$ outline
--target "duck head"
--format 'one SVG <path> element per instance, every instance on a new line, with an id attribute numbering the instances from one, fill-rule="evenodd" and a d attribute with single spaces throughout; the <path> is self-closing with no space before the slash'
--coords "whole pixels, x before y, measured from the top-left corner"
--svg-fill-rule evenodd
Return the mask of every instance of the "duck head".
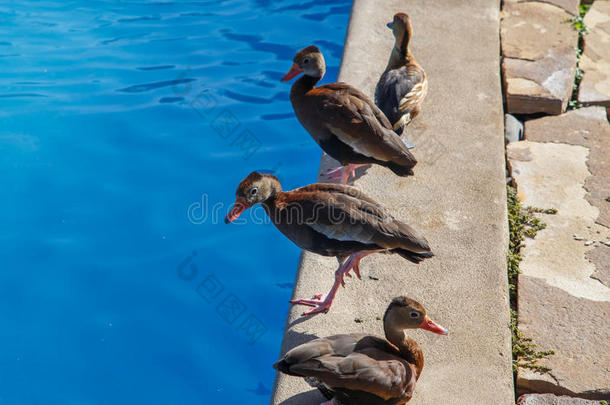
<path id="1" fill-rule="evenodd" d="M 392 29 L 395 40 L 395 47 L 403 54 L 407 53 L 407 49 L 412 33 L 412 28 L 409 16 L 404 13 L 397 13 L 394 17 L 393 21 L 386 25 L 391 29 Z"/>
<path id="2" fill-rule="evenodd" d="M 278 179 L 274 176 L 270 174 L 256 172 L 252 172 L 240 183 L 236 191 L 236 200 L 232 208 L 226 216 L 225 221 L 226 225 L 236 219 L 247 209 L 255 205 L 266 201 L 271 198 L 276 196 L 281 190 L 281 185 Z"/>
<path id="3" fill-rule="evenodd" d="M 282 77 L 281 81 L 284 82 L 290 80 L 299 74 L 304 73 L 304 75 L 319 79 L 323 77 L 325 73 L 325 61 L 323 56 L 319 49 L 315 46 L 311 45 L 303 49 L 297 53 L 293 60 L 293 64 L 290 70 Z"/>
<path id="4" fill-rule="evenodd" d="M 418 328 L 442 335 L 448 335 L 448 330 L 432 321 L 426 314 L 424 307 L 416 301 L 406 297 L 402 296 L 394 298 L 388 307 L 384 315 L 383 322 L 386 336 L 390 336 L 403 335 L 406 329 L 414 329 Z"/>

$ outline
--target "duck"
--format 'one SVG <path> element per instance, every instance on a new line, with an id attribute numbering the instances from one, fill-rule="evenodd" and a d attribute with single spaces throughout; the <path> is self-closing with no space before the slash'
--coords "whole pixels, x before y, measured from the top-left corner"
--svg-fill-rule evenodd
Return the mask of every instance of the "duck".
<path id="1" fill-rule="evenodd" d="M 387 117 L 392 124 L 392 128 L 398 135 L 402 135 L 405 127 L 419 114 L 421 106 L 427 94 L 428 88 L 428 80 L 425 72 L 414 56 L 409 46 L 413 31 L 409 16 L 404 13 L 397 13 L 388 27 L 392 29 L 395 40 L 387 65 L 376 86 L 375 95 L 375 103 Z"/>
<path id="2" fill-rule="evenodd" d="M 319 389 L 328 400 L 321 405 L 398 405 L 407 403 L 412 397 L 416 383 L 422 372 L 424 364 L 424 355 L 419 345 L 404 333 L 409 329 L 422 329 L 441 335 L 448 335 L 447 330 L 429 318 L 423 306 L 416 301 L 405 296 L 399 296 L 392 300 L 386 310 L 383 319 L 385 338 L 364 334 L 341 334 L 315 339 L 300 345 L 288 351 L 281 360 L 274 364 L 275 369 L 287 375 L 304 377 L 309 384 Z"/>
<path id="3" fill-rule="evenodd" d="M 385 253 L 396 254 L 414 263 L 419 263 L 423 260 L 434 256 L 428 242 L 421 233 L 405 223 L 397 220 L 382 206 L 355 187 L 331 183 L 315 183 L 289 191 L 283 191 L 280 181 L 273 174 L 254 171 L 242 180 L 236 190 L 236 201 L 225 217 L 225 223 L 229 224 L 234 221 L 247 209 L 260 203 L 276 228 L 300 248 L 324 256 L 335 256 L 339 262 L 339 266 L 335 272 L 335 281 L 328 294 L 315 294 L 312 299 L 291 300 L 291 304 L 311 306 L 303 315 L 308 315 L 329 311 L 339 286 L 345 286 L 344 276 L 352 276 L 348 273 L 353 270 L 357 277 L 361 278 L 359 264 L 364 257 L 374 253 Z"/>
<path id="4" fill-rule="evenodd" d="M 350 176 L 354 176 L 356 167 L 372 164 L 377 164 L 388 168 L 399 176 L 413 175 L 413 167 L 418 163 L 403 141 L 393 131 L 390 122 L 380 109 L 364 94 L 348 84 L 340 82 L 314 87 L 324 76 L 326 68 L 324 56 L 316 46 L 311 45 L 298 52 L 293 60 L 293 65 L 281 80 L 288 81 L 302 73 L 303 75 L 291 87 L 290 98 L 296 117 L 320 147 L 330 156 L 339 162 L 342 166 L 326 173 L 333 178 L 342 178 L 342 184 L 346 184 Z"/>

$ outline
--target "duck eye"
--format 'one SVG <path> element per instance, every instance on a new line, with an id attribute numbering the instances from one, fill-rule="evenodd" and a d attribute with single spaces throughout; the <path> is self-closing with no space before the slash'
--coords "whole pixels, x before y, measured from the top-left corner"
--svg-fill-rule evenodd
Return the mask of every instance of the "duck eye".
<path id="1" fill-rule="evenodd" d="M 415 311 L 413 311 L 410 313 L 410 317 L 413 318 L 417 318 L 419 317 L 419 313 Z"/>
<path id="2" fill-rule="evenodd" d="M 309 58 L 305 58 L 303 61 L 303 64 L 308 64 L 309 62 Z"/>
<path id="3" fill-rule="evenodd" d="M 250 190 L 250 194 L 251 196 L 255 196 L 258 192 L 258 188 L 254 187 L 251 189 Z"/>

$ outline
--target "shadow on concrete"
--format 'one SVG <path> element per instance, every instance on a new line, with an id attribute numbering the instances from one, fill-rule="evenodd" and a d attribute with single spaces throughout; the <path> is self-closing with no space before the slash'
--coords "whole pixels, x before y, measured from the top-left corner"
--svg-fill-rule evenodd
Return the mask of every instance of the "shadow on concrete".
<path id="1" fill-rule="evenodd" d="M 283 347 L 284 351 L 283 350 L 282 356 L 289 350 L 297 346 L 310 341 L 319 337 L 313 334 L 298 332 L 288 329 L 284 337 L 284 343 Z M 296 322 L 303 318 L 300 318 L 294 322 Z M 288 326 L 292 328 L 292 325 Z"/>
<path id="2" fill-rule="evenodd" d="M 314 389 L 309 391 L 295 395 L 281 402 L 279 405 L 306 405 L 319 404 L 327 401 L 317 389 Z"/>

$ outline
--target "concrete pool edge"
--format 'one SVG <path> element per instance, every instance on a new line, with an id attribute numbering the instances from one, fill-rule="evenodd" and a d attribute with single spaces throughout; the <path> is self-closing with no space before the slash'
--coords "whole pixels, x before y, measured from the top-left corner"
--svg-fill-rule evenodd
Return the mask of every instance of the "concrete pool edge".
<path id="1" fill-rule="evenodd" d="M 393 39 L 385 24 L 397 10 L 410 13 L 414 27 L 413 51 L 430 78 L 430 92 L 420 115 L 407 130 L 408 138 L 418 146 L 414 151 L 419 163 L 412 178 L 399 178 L 379 166 L 368 169 L 366 175 L 356 180 L 355 185 L 387 207 L 397 218 L 407 221 L 426 235 L 437 256 L 416 266 L 395 256 L 375 255 L 362 261 L 363 281 L 352 279 L 338 294 L 334 306 L 328 314 L 307 318 L 300 317 L 304 307 L 290 308 L 280 353 L 314 337 L 347 332 L 364 332 L 383 336 L 380 317 L 392 296 L 406 294 L 421 302 L 433 318 L 451 331 L 448 337 L 439 337 L 418 330 L 409 334 L 422 345 L 427 362 L 411 403 L 423 404 L 447 403 L 460 404 L 514 404 L 506 265 L 507 238 L 503 120 L 499 59 L 499 1 L 476 0 L 463 5 L 453 1 L 421 2 L 355 0 L 348 26 L 339 79 L 358 87 L 370 96 L 387 60 Z M 315 293 L 326 292 L 332 283 L 336 260 L 304 252 L 301 257 L 293 294 L 297 298 L 308 298 Z M 271 404 L 294 405 L 320 403 L 324 398 L 299 378 L 277 375 Z M 332 164 L 326 156 L 322 161 L 322 169 Z"/>

